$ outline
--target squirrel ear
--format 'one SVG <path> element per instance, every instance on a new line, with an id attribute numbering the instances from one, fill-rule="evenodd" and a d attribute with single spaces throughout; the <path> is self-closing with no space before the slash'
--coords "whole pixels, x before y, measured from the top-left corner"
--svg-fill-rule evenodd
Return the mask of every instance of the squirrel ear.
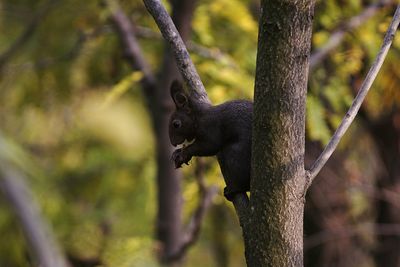
<path id="1" fill-rule="evenodd" d="M 176 80 L 175 79 L 171 85 L 171 86 L 170 90 L 171 96 L 175 104 L 178 109 L 184 108 L 188 108 L 189 106 L 189 101 L 187 96 L 184 91 L 184 89 L 182 85 L 179 81 Z"/>

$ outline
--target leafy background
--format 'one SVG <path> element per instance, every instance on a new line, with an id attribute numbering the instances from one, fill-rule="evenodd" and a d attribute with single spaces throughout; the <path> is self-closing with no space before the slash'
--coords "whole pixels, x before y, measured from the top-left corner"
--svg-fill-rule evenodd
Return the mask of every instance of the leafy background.
<path id="1" fill-rule="evenodd" d="M 154 240 L 156 205 L 154 141 L 149 117 L 140 88 L 141 73 L 131 71 L 123 56 L 118 37 L 111 26 L 109 10 L 98 0 L 76 1 L 1 0 L 0 5 L 0 53 L 8 49 L 39 13 L 38 23 L 28 41 L 8 60 L 0 63 L 0 157 L 28 173 L 28 183 L 68 256 L 77 265 L 92 262 L 94 266 L 158 266 L 157 257 L 158 244 Z M 252 99 L 253 92 L 257 46 L 257 1 L 229 0 L 200 0 L 193 19 L 191 41 L 204 49 L 193 49 L 191 55 L 214 104 L 221 103 L 229 99 L 240 98 Z M 386 148 L 373 139 L 366 124 L 378 124 L 396 111 L 400 100 L 399 81 L 400 36 L 397 36 L 386 61 L 362 109 L 361 114 L 340 146 L 340 150 L 332 164 L 337 163 L 340 167 L 325 175 L 339 193 L 342 222 L 356 225 L 360 222 L 374 223 L 378 214 L 376 201 L 359 185 L 367 183 L 375 188 L 383 164 L 378 151 Z M 395 7 L 389 4 L 360 27 L 346 34 L 343 42 L 310 72 L 307 105 L 307 139 L 310 155 L 327 142 L 348 108 L 380 46 Z M 214 159 L 206 159 L 212 165 L 207 172 L 207 184 L 217 184 L 221 189 L 205 219 L 199 241 L 189 252 L 183 264 L 187 266 L 244 266 L 241 232 L 233 208 L 222 197 L 223 182 Z M 372 1 L 350 0 L 351 1 L 327 0 L 317 2 L 312 43 L 314 52 L 324 46 L 334 31 L 340 28 L 344 21 L 362 12 Z M 7 242 L 0 242 L 0 266 L 34 266 L 21 230 L 7 202 L 0 196 L 0 237 Z M 156 26 L 140 0 L 119 1 L 124 10 L 135 23 L 155 34 L 138 37 L 146 58 L 155 70 L 161 63 L 163 45 Z M 339 205 L 328 197 L 323 209 L 316 204 L 311 204 L 312 212 L 306 214 L 306 233 L 312 234 L 319 229 L 328 229 L 336 213 L 331 210 Z M 197 188 L 192 167 L 184 167 L 184 217 L 188 218 L 197 203 Z M 360 262 L 352 266 L 376 266 L 373 259 L 377 238 L 367 231 L 360 233 L 364 252 Z M 329 240 L 312 247 L 306 256 L 329 250 Z M 321 259 L 329 266 L 339 256 Z M 322 203 L 311 193 L 310 203 Z M 398 130 L 400 127 L 400 116 L 396 116 Z"/>

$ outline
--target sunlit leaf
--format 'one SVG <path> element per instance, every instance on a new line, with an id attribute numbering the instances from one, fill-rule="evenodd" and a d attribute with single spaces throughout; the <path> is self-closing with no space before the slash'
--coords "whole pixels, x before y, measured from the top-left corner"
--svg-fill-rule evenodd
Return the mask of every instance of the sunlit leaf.
<path id="1" fill-rule="evenodd" d="M 131 74 L 123 79 L 117 84 L 106 94 L 103 106 L 105 108 L 113 103 L 117 100 L 127 91 L 131 88 L 132 84 L 141 80 L 143 76 L 142 72 L 134 72 Z"/>

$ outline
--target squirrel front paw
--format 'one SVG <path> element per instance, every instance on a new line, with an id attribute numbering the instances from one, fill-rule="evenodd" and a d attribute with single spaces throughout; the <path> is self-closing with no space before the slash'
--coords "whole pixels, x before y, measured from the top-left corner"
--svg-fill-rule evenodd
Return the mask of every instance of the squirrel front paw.
<path id="1" fill-rule="evenodd" d="M 179 168 L 183 166 L 181 165 L 185 163 L 187 165 L 191 158 L 191 156 L 186 153 L 185 152 L 183 149 L 178 149 L 174 151 L 172 155 L 172 160 L 174 161 L 175 167 L 175 168 Z"/>

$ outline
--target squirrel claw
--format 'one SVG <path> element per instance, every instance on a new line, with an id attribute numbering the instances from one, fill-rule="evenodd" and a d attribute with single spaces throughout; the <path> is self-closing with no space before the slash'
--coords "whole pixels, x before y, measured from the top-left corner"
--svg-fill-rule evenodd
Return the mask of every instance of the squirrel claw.
<path id="1" fill-rule="evenodd" d="M 178 149 L 174 151 L 171 158 L 174 162 L 175 166 L 175 169 L 181 168 L 183 164 L 190 165 L 188 164 L 191 158 L 185 152 L 184 154 L 184 150 L 180 149 Z"/>

